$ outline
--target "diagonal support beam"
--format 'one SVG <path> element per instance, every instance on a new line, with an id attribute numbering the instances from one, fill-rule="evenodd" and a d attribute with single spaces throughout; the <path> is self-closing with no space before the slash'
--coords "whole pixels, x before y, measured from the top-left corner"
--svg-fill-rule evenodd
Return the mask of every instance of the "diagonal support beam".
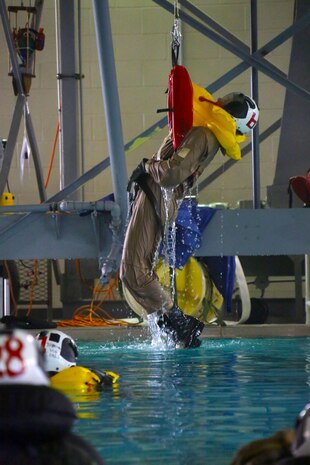
<path id="1" fill-rule="evenodd" d="M 243 49 L 245 53 L 250 53 L 250 47 L 243 42 L 214 20 L 208 15 L 187 0 L 179 0 L 180 5 L 186 8 L 190 12 L 204 23 L 210 26 L 214 30 L 220 34 L 228 40 L 233 43 L 241 49 Z"/>
<path id="2" fill-rule="evenodd" d="M 305 14 L 301 17 L 296 19 L 293 24 L 288 27 L 263 46 L 255 53 L 252 55 L 259 56 L 265 56 L 279 46 L 289 39 L 295 34 L 309 25 L 310 19 L 310 12 Z M 216 22 L 209 16 L 190 3 L 188 0 L 179 0 L 181 5 L 185 6 L 190 12 L 196 16 L 223 36 L 248 53 L 250 53 L 250 49 L 247 45 Z M 277 68 L 276 69 L 281 73 L 283 72 Z"/>
<path id="3" fill-rule="evenodd" d="M 228 159 L 221 167 L 217 169 L 202 181 L 199 185 L 198 189 L 200 191 L 207 187 L 225 172 L 233 166 L 237 161 L 232 159 Z M 259 142 L 261 143 L 277 130 L 281 127 L 281 119 L 279 119 L 274 123 L 262 133 L 260 134 L 259 138 Z M 242 149 L 242 159 L 251 151 L 251 142 Z"/>
<path id="4" fill-rule="evenodd" d="M 8 177 L 13 157 L 18 135 L 19 129 L 24 107 L 25 101 L 25 96 L 20 93 L 17 98 L 9 132 L 6 147 L 4 151 L 4 155 L 3 162 L 0 174 L 0 196 L 3 194 Z"/>
<path id="5" fill-rule="evenodd" d="M 181 20 L 188 24 L 192 27 L 223 47 L 246 62 L 269 77 L 301 97 L 310 101 L 310 92 L 309 92 L 291 81 L 281 73 L 279 73 L 277 69 L 266 60 L 258 58 L 256 55 L 247 53 L 242 49 L 238 47 L 227 39 L 199 22 L 181 10 L 179 15 Z M 174 7 L 166 0 L 152 0 L 157 4 L 161 6 L 171 13 L 174 13 Z"/>
<path id="6" fill-rule="evenodd" d="M 33 158 L 36 175 L 38 188 L 39 191 L 40 201 L 43 202 L 47 199 L 46 191 L 44 183 L 44 179 L 39 150 L 36 139 L 34 130 L 31 116 L 29 111 L 28 104 L 26 104 L 25 118 L 26 130 L 31 150 Z"/>

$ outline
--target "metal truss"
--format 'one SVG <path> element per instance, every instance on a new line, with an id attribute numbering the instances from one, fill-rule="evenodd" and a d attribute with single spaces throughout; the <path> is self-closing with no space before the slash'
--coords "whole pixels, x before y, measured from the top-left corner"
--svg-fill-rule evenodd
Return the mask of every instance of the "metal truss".
<path id="1" fill-rule="evenodd" d="M 73 215 L 68 216 L 54 214 L 49 211 L 35 212 L 29 205 L 29 212 L 18 215 L 0 215 L 0 259 L 27 258 L 93 258 L 107 251 L 111 242 L 111 235 L 107 223 L 108 213 L 102 212 L 97 215 L 94 234 L 94 219 L 92 215 L 85 216 Z M 249 210 L 217 211 L 205 233 L 200 253 L 207 255 L 237 255 L 300 254 L 309 253 L 309 211 L 305 209 L 257 209 Z M 287 89 L 310 102 L 310 93 L 290 79 L 281 71 L 264 58 L 269 53 L 295 34 L 310 24 L 310 11 L 262 47 L 255 49 L 255 16 L 252 20 L 253 34 L 251 47 L 247 46 L 186 0 L 180 0 L 181 5 L 187 10 L 180 10 L 181 19 L 195 29 L 224 47 L 243 61 L 208 86 L 210 93 L 214 92 L 251 67 L 262 72 Z M 47 199 L 43 188 L 39 157 L 29 112 L 28 119 L 28 129 L 33 138 L 30 142 L 37 161 L 36 171 L 41 200 L 48 205 L 59 202 L 68 197 L 87 182 L 95 177 L 111 164 L 115 164 L 113 142 L 115 135 L 111 134 L 110 155 L 88 171 L 67 185 L 55 195 Z M 3 190 L 12 158 L 22 111 L 25 101 L 20 87 L 20 94 L 17 98 L 3 166 L 0 176 L 0 186 Z M 139 138 L 144 137 L 149 138 L 153 133 L 166 126 L 167 120 L 163 118 L 124 146 L 125 154 L 129 153 Z M 125 201 L 123 190 L 126 185 L 125 173 L 118 178 L 116 190 L 121 202 Z M 281 121 L 277 120 L 265 132 L 257 135 L 259 143 L 280 127 Z M 218 170 L 209 175 L 200 185 L 201 190 L 221 174 Z M 157 4 L 173 14 L 173 4 L 165 0 L 152 0 Z M 4 0 L 0 0 L 0 11 L 4 29 L 6 28 L 4 11 L 5 5 Z M 14 49 L 11 53 L 14 75 L 19 76 L 18 64 L 14 64 Z M 253 147 L 249 144 L 243 151 L 243 155 L 253 152 Z M 224 164 L 225 170 L 229 169 L 234 162 L 230 160 Z M 254 192 L 253 206 L 257 201 L 257 193 Z M 31 238 L 31 244 L 22 240 L 26 237 Z M 107 84 L 103 75 L 102 80 L 103 89 Z M 107 54 L 111 44 L 105 44 Z M 254 13 L 256 2 L 251 0 Z M 94 5 L 100 8 L 100 0 Z M 258 176 L 256 165 L 254 176 Z M 0 213 L 8 212 L 0 209 Z M 97 221 L 101 224 L 99 229 Z"/>

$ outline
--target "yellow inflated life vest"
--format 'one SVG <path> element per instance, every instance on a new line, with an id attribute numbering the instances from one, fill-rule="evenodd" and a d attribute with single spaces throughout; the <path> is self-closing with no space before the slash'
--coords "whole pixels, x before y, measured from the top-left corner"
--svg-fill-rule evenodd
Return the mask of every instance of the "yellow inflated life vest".
<path id="1" fill-rule="evenodd" d="M 203 88 L 193 83 L 193 126 L 203 126 L 209 128 L 213 133 L 229 157 L 235 160 L 241 159 L 241 152 L 239 144 L 246 140 L 246 136 L 236 134 L 236 123 L 232 116 L 217 104 L 212 95 Z"/>
<path id="2" fill-rule="evenodd" d="M 81 392 L 79 393 L 91 392 L 97 389 L 102 382 L 102 380 L 98 374 L 90 369 L 84 367 L 78 366 L 72 366 L 74 367 L 67 368 L 56 374 L 51 377 L 50 381 L 53 388 L 63 391 L 63 392 L 74 391 Z M 111 377 L 111 384 L 115 383 L 120 376 L 112 372 L 106 371 L 103 373 Z"/>

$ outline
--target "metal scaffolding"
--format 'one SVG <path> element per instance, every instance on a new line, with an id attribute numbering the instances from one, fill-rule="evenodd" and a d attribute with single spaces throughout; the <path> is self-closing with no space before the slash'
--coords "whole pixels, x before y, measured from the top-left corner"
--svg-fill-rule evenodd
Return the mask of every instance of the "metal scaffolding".
<path id="1" fill-rule="evenodd" d="M 37 182 L 41 201 L 48 206 L 74 197 L 74 193 L 87 182 L 111 165 L 115 202 L 119 206 L 123 226 L 127 207 L 126 187 L 127 181 L 125 154 L 130 152 L 136 138 L 124 145 L 115 75 L 115 69 L 108 0 L 93 0 L 93 4 L 103 98 L 106 114 L 109 156 L 83 174 L 78 172 L 77 145 L 78 132 L 76 121 L 67 120 L 72 110 L 72 101 L 76 102 L 77 84 L 74 61 L 70 61 L 70 67 L 65 69 L 64 63 L 70 58 L 69 53 L 74 53 L 74 45 L 60 51 L 59 84 L 62 93 L 63 155 L 63 180 L 60 191 L 50 198 L 46 198 L 39 155 L 29 107 L 26 113 L 27 132 L 35 162 Z M 254 133 L 253 141 L 242 150 L 243 156 L 252 153 L 253 204 L 255 211 L 218 211 L 204 237 L 201 253 L 210 255 L 225 254 L 233 255 L 300 254 L 309 253 L 309 213 L 306 209 L 261 210 L 259 194 L 260 177 L 259 172 L 259 144 L 281 127 L 281 120 L 277 120 L 267 130 L 259 134 L 259 128 Z M 0 216 L 0 258 L 34 257 L 50 258 L 97 257 L 108 253 L 111 242 L 111 232 L 106 225 L 108 217 L 111 222 L 110 212 L 98 212 L 88 217 L 75 215 L 73 219 L 68 219 L 54 211 L 36 211 L 34 206 L 25 207 L 22 214 Z M 294 72 L 288 76 L 265 59 L 266 55 L 289 39 L 303 32 L 309 33 L 310 8 L 304 0 L 296 0 L 296 13 L 293 24 L 261 47 L 257 48 L 257 0 L 251 0 L 251 42 L 250 47 L 234 36 L 187 0 L 181 0 L 180 18 L 183 22 L 231 52 L 240 59 L 240 63 L 207 87 L 211 94 L 251 67 L 253 98 L 258 99 L 258 72 L 262 72 L 286 89 L 289 94 L 310 104 L 310 91 L 294 79 Z M 2 193 L 9 173 L 18 131 L 23 111 L 27 103 L 20 78 L 20 73 L 8 26 L 5 0 L 0 0 L 0 13 L 18 90 L 17 97 L 0 176 L 0 193 Z M 58 25 L 60 43 L 64 37 L 63 26 L 72 8 L 72 0 L 58 1 L 60 19 Z M 199 189 L 203 189 L 234 164 L 234 160 L 228 160 L 220 170 L 216 170 L 200 183 Z M 20 239 L 26 229 L 37 240 L 26 251 L 21 245 Z M 164 117 L 137 137 L 151 136 L 157 129 L 167 125 Z M 173 14 L 173 3 L 166 0 L 152 0 L 157 4 Z M 218 224 L 225 225 L 225 245 L 218 243 Z M 102 228 L 95 228 L 100 237 L 93 242 L 94 224 L 98 221 L 103 224 Z M 36 0 L 37 9 L 43 9 L 43 1 Z M 73 31 L 69 29 L 71 44 Z M 240 231 L 244 233 L 240 242 Z M 308 137 L 308 130 L 303 136 Z M 281 234 L 284 227 L 286 234 Z"/>

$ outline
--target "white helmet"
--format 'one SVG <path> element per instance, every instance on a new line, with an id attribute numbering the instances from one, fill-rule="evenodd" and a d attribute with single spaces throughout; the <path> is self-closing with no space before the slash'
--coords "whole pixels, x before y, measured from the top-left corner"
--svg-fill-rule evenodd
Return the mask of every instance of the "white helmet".
<path id="1" fill-rule="evenodd" d="M 54 330 L 43 330 L 36 337 L 40 342 L 45 354 L 45 368 L 47 372 L 59 372 L 68 367 L 76 366 L 76 359 L 78 355 L 77 347 L 75 341 L 68 335 L 60 331 Z"/>
<path id="2" fill-rule="evenodd" d="M 296 457 L 301 457 L 310 456 L 310 404 L 307 404 L 304 408 L 300 413 L 297 419 L 295 429 L 295 439 L 292 445 L 292 454 Z"/>
<path id="3" fill-rule="evenodd" d="M 39 344 L 32 335 L 21 329 L 8 329 L 0 331 L 0 385 L 5 384 L 20 384 L 43 385 L 49 385 L 49 380 L 44 368 L 44 355 Z"/>
<path id="4" fill-rule="evenodd" d="M 258 121 L 259 115 L 259 109 L 256 103 L 252 98 L 241 93 L 234 92 L 226 95 L 218 100 L 218 103 L 233 117 L 236 122 L 237 127 L 237 131 L 242 134 L 245 134 L 251 131 L 256 125 Z"/>

